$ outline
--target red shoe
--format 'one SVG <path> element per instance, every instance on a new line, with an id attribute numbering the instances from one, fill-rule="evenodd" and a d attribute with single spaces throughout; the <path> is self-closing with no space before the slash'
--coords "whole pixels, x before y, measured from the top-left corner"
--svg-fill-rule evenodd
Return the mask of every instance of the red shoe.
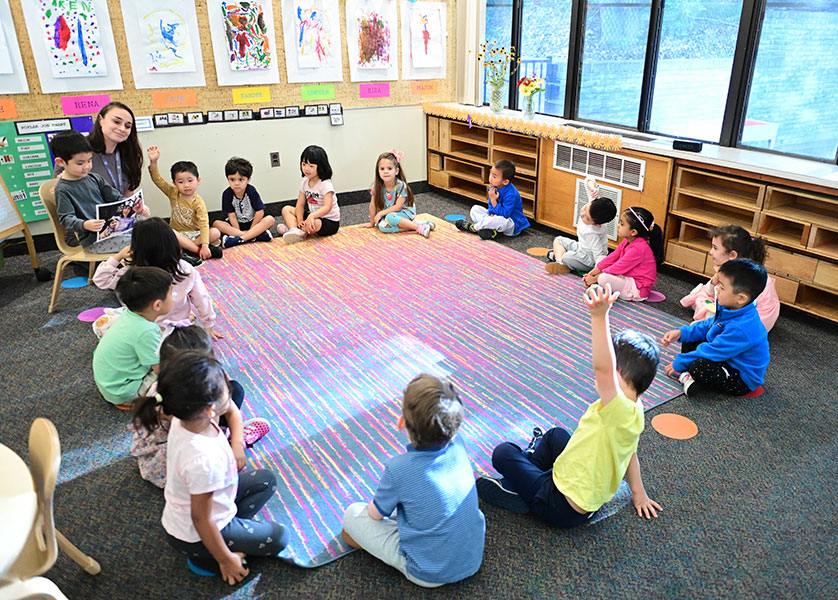
<path id="1" fill-rule="evenodd" d="M 270 432 L 270 426 L 268 421 L 263 418 L 255 418 L 247 420 L 243 424 L 243 440 L 247 448 L 251 447 L 268 433 Z"/>
<path id="2" fill-rule="evenodd" d="M 759 397 L 763 395 L 764 393 L 764 387 L 761 385 L 759 386 L 753 390 L 743 395 L 743 397 L 752 398 Z"/>

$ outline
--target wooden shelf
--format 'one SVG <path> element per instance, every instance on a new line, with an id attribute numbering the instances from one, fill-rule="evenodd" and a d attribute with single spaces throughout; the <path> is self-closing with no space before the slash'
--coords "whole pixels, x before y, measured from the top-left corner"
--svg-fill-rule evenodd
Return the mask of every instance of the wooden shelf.
<path id="1" fill-rule="evenodd" d="M 703 205 L 688 208 L 672 210 L 671 214 L 687 219 L 699 222 L 710 224 L 714 226 L 731 224 L 738 225 L 754 234 L 753 215 L 748 215 L 732 210 L 727 210 L 721 206 L 717 209 L 711 207 L 709 208 Z"/>
<path id="2" fill-rule="evenodd" d="M 490 130 L 482 127 L 474 126 L 470 127 L 466 124 L 452 121 L 447 121 L 450 127 L 450 134 L 452 139 L 459 139 L 486 146 L 489 146 L 489 136 Z"/>
<path id="3" fill-rule="evenodd" d="M 466 179 L 462 179 L 452 174 L 449 177 L 449 183 L 448 187 L 449 191 L 471 198 L 482 203 L 487 203 L 487 192 L 485 187 Z"/>
<path id="4" fill-rule="evenodd" d="M 810 225 L 804 224 L 797 221 L 790 221 L 773 216 L 763 212 L 761 216 L 758 231 L 759 235 L 769 241 L 796 249 L 805 250 L 807 241 L 810 233 Z"/>
<path id="5" fill-rule="evenodd" d="M 477 145 L 489 148 L 488 142 L 481 141 L 472 139 L 469 137 L 451 134 L 450 139 L 455 140 L 468 143 L 473 145 Z"/>
<path id="6" fill-rule="evenodd" d="M 838 320 L 838 302 L 835 294 L 806 284 L 801 283 L 798 292 L 796 300 L 793 306 L 810 313 L 833 320 Z"/>
<path id="7" fill-rule="evenodd" d="M 676 189 L 694 196 L 744 208 L 753 209 L 762 209 L 765 193 L 765 185 L 723 176 L 717 174 L 685 168 L 680 168 L 676 176 Z"/>
<path id="8" fill-rule="evenodd" d="M 538 154 L 538 139 L 506 132 L 498 131 L 493 131 L 492 136 L 492 147 L 520 157 L 528 157 L 536 160 Z"/>
<path id="9" fill-rule="evenodd" d="M 823 229 L 818 225 L 813 225 L 807 245 L 808 249 L 826 257 L 833 259 L 838 259 L 838 232 Z"/>
<path id="10" fill-rule="evenodd" d="M 517 173 L 523 175 L 528 175 L 534 177 L 537 175 L 537 158 L 523 157 L 517 154 L 513 151 L 508 151 L 493 147 L 492 150 L 492 158 L 491 162 L 494 163 L 500 160 L 509 160 L 515 163 Z"/>
<path id="11" fill-rule="evenodd" d="M 488 186 L 487 182 L 488 178 L 488 167 L 483 167 L 449 157 L 444 157 L 443 169 L 453 176 L 480 184 Z"/>
<path id="12" fill-rule="evenodd" d="M 476 161 L 480 163 L 488 163 L 489 148 L 469 143 L 451 139 L 451 149 L 450 154 L 468 160 Z"/>
<path id="13" fill-rule="evenodd" d="M 821 226 L 833 230 L 838 231 L 838 206 L 833 208 L 799 205 L 792 205 L 764 211 L 764 214 L 778 217 L 787 220 L 805 224 L 810 223 L 816 223 Z"/>

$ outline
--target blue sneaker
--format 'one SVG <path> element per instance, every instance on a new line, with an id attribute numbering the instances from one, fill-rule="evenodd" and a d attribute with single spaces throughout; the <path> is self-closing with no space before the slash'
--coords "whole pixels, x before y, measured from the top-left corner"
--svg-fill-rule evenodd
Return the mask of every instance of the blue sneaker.
<path id="1" fill-rule="evenodd" d="M 505 487 L 503 478 L 481 477 L 476 480 L 476 485 L 478 497 L 485 502 L 491 505 L 506 509 L 519 514 L 524 514 L 529 512 L 529 507 L 519 494 L 506 487 Z"/>
<path id="2" fill-rule="evenodd" d="M 244 243 L 241 237 L 235 236 L 224 236 L 222 244 L 224 248 L 230 248 Z"/>
<path id="3" fill-rule="evenodd" d="M 271 242 L 273 238 L 269 230 L 267 230 L 252 239 L 257 242 Z"/>

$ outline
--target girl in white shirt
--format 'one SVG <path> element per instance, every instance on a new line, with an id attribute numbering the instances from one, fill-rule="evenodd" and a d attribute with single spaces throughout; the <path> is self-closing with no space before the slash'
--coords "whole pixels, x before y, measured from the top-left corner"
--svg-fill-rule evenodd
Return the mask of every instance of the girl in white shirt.
<path id="1" fill-rule="evenodd" d="M 295 207 L 287 206 L 282 209 L 283 223 L 276 228 L 285 243 L 294 243 L 302 240 L 311 235 L 330 236 L 338 232 L 340 221 L 340 211 L 336 194 L 331 181 L 332 171 L 325 150 L 318 146 L 308 146 L 301 154 L 300 165 L 303 178 Z"/>
<path id="2" fill-rule="evenodd" d="M 186 555 L 189 569 L 200 575 L 219 575 L 232 586 L 248 575 L 243 559 L 248 555 L 275 556 L 287 546 L 288 533 L 284 526 L 270 521 L 257 521 L 252 518 L 275 493 L 276 479 L 272 471 L 265 469 L 253 470 L 239 476 L 235 458 L 230 446 L 214 418 L 216 414 L 225 413 L 231 400 L 229 383 L 221 364 L 212 357 L 198 351 L 184 351 L 167 362 L 160 371 L 156 396 L 137 399 L 134 418 L 150 430 L 158 421 L 156 406 L 161 405 L 164 413 L 173 417 L 168 436 L 167 474 L 162 522 L 169 544 Z"/>

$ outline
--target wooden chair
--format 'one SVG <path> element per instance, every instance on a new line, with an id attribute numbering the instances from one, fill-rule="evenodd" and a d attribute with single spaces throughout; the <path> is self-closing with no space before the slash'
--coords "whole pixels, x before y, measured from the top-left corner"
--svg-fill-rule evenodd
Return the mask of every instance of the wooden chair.
<path id="1" fill-rule="evenodd" d="M 48 213 L 54 229 L 55 242 L 59 250 L 63 255 L 57 263 L 55 276 L 50 304 L 48 312 L 52 314 L 57 303 L 57 298 L 63 275 L 64 270 L 68 263 L 75 261 L 89 263 L 88 284 L 92 281 L 96 263 L 106 260 L 114 254 L 99 254 L 88 252 L 80 246 L 69 246 L 65 239 L 66 231 L 58 219 L 56 204 L 53 192 L 57 179 L 53 179 L 42 184 L 39 189 L 40 197 Z"/>
<path id="2" fill-rule="evenodd" d="M 0 576 L 4 583 L 0 583 L 0 600 L 9 600 L 34 596 L 67 600 L 60 590 L 49 580 L 38 576 L 50 569 L 56 560 L 59 548 L 90 574 L 95 575 L 101 571 L 100 565 L 69 542 L 54 526 L 53 513 L 53 497 L 61 459 L 59 436 L 53 423 L 47 419 L 37 418 L 30 427 L 29 446 L 30 470 L 38 499 L 38 511 L 27 542 L 21 553 L 9 570 Z"/>

